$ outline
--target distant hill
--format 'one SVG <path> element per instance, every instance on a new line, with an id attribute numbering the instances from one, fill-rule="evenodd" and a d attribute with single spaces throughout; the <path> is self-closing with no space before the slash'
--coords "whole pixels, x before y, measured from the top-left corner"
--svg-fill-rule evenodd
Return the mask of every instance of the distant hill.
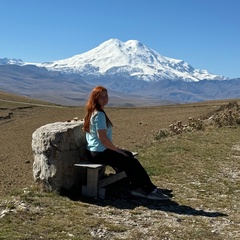
<path id="1" fill-rule="evenodd" d="M 43 101 L 37 99 L 24 96 L 10 93 L 8 92 L 0 91 L 0 107 L 2 106 L 4 102 L 13 102 L 15 103 L 20 102 L 18 103 L 33 104 L 50 105 L 57 105 L 49 102 Z"/>

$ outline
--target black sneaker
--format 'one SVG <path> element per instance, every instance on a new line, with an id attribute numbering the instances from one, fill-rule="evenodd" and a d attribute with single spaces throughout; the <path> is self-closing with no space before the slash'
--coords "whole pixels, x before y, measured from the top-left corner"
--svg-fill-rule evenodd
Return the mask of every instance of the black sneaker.
<path id="1" fill-rule="evenodd" d="M 148 198 L 147 197 L 148 195 L 147 194 L 142 188 L 138 188 L 136 189 L 131 191 L 130 193 L 135 196 L 140 197 Z"/>
<path id="2" fill-rule="evenodd" d="M 150 199 L 155 200 L 159 200 L 164 201 L 169 200 L 169 197 L 161 192 L 160 190 L 156 188 L 156 189 L 152 191 L 152 192 L 147 195 L 147 198 Z"/>

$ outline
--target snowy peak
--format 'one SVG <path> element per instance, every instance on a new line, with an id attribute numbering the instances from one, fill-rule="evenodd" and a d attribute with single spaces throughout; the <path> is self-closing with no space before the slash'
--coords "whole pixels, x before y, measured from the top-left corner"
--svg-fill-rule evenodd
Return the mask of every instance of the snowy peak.
<path id="1" fill-rule="evenodd" d="M 195 69 L 190 65 L 182 60 L 175 59 L 163 56 L 152 49 L 147 47 L 142 43 L 136 40 L 131 40 L 124 42 L 117 39 L 111 39 L 104 42 L 97 47 L 87 52 L 73 56 L 73 57 L 48 63 L 41 63 L 36 65 L 38 66 L 45 67 L 50 70 L 71 73 L 77 73 L 83 75 L 92 75 L 96 76 L 109 75 L 113 76 L 115 75 L 125 77 L 132 77 L 147 81 L 159 81 L 165 79 L 175 80 L 180 79 L 186 81 L 197 81 L 205 79 L 211 80 L 215 79 L 220 80 L 228 79 L 226 77 L 212 74 L 205 70 Z"/>
<path id="2" fill-rule="evenodd" d="M 14 65 L 12 64 L 19 65 L 24 65 L 24 63 L 21 59 L 7 58 L 4 58 L 0 59 L 0 65 L 5 65 L 10 64 Z"/>

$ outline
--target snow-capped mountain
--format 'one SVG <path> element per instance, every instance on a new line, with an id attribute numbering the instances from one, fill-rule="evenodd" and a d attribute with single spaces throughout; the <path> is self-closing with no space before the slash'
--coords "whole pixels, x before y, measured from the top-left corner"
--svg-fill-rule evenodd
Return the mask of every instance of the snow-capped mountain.
<path id="1" fill-rule="evenodd" d="M 7 58 L 3 58 L 1 59 L 0 60 L 0 65 L 6 65 L 10 64 L 19 65 L 21 66 L 25 64 L 21 59 L 15 59 Z"/>
<path id="2" fill-rule="evenodd" d="M 148 47 L 136 40 L 130 40 L 126 42 L 123 42 L 117 39 L 111 39 L 105 42 L 104 42 L 97 47 L 89 51 L 69 58 L 47 63 L 33 63 L 40 67 L 44 67 L 52 71 L 58 71 L 66 73 L 71 73 L 80 74 L 83 76 L 87 76 L 92 75 L 97 77 L 106 75 L 110 76 L 127 77 L 133 77 L 134 79 L 138 79 L 146 81 L 157 81 L 169 79 L 170 80 L 183 80 L 187 82 L 196 82 L 200 80 L 224 80 L 229 79 L 226 77 L 212 74 L 205 70 L 195 69 L 190 65 L 184 61 L 171 58 L 160 55 L 159 53 Z"/>
<path id="3" fill-rule="evenodd" d="M 240 98 L 240 79 L 229 79 L 226 77 L 212 74 L 205 70 L 196 69 L 184 61 L 163 56 L 139 42 L 135 40 L 130 40 L 125 42 L 115 39 L 110 39 L 97 47 L 87 52 L 69 58 L 47 63 L 28 63 L 24 62 L 20 59 L 10 59 L 6 58 L 0 59 L 0 90 L 22 95 L 29 96 L 43 100 L 65 105 L 74 105 L 85 104 L 88 95 L 92 88 L 98 85 L 104 85 L 111 93 L 111 98 L 115 105 L 132 105 L 136 106 L 145 105 L 156 105 L 167 104 L 175 102 L 181 103 L 220 99 L 227 99 Z"/>

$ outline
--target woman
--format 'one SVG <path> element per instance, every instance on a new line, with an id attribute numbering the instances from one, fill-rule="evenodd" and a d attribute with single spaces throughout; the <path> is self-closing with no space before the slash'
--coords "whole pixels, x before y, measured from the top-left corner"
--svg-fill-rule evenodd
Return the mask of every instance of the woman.
<path id="1" fill-rule="evenodd" d="M 86 131 L 87 148 L 90 152 L 92 157 L 92 161 L 96 163 L 108 165 L 118 171 L 125 171 L 126 174 L 129 180 L 132 195 L 146 198 L 150 199 L 161 200 L 169 200 L 168 196 L 164 195 L 151 181 L 148 175 L 143 167 L 137 159 L 132 156 L 131 152 L 121 149 L 117 148 L 112 142 L 112 123 L 108 117 L 104 110 L 105 105 L 109 102 L 107 89 L 101 86 L 96 86 L 92 91 L 87 102 L 86 107 L 87 112 L 84 121 L 84 125 L 83 129 Z"/>

